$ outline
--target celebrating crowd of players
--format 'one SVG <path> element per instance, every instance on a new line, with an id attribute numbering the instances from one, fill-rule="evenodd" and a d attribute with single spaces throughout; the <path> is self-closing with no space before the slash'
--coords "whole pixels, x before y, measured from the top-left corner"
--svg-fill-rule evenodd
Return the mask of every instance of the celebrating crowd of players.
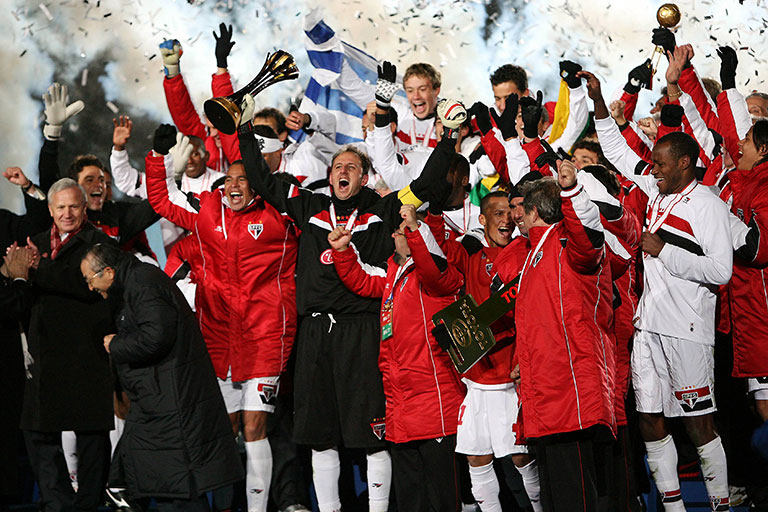
<path id="1" fill-rule="evenodd" d="M 570 60 L 559 63 L 567 91 L 554 106 L 529 89 L 525 70 L 508 63 L 490 75 L 495 105 L 440 99 L 441 75 L 428 63 L 411 64 L 399 84 L 395 65 L 384 61 L 370 90 L 363 123 L 364 143 L 340 147 L 335 142 L 336 120 L 330 113 L 259 109 L 247 94 L 237 134 L 225 134 L 200 119 L 180 73 L 182 49 L 177 40 L 162 43 L 166 101 L 175 124 L 158 127 L 143 170 L 132 168 L 127 152 L 133 125 L 128 117 L 115 118 L 109 168 L 96 155 L 79 155 L 63 173 L 57 161 L 64 123 L 83 108 L 82 101 L 68 105 L 66 88 L 54 83 L 44 97 L 46 121 L 37 186 L 19 168 L 7 168 L 5 177 L 24 191 L 25 217 L 3 212 L 1 241 L 7 251 L 2 269 L 3 330 L 14 338 L 9 379 L 26 380 L 23 400 L 7 418 L 11 431 L 20 420 L 44 510 L 93 510 L 100 505 L 113 447 L 109 494 L 119 503 L 137 509 L 147 497 L 178 510 L 208 506 L 199 496 L 211 490 L 217 511 L 238 506 L 232 485 L 244 471 L 223 466 L 240 431 L 245 455 L 245 509 L 308 510 L 299 446 L 310 447 L 312 481 L 320 512 L 341 511 L 342 449 L 365 452 L 368 510 L 434 511 L 479 510 L 642 511 L 639 438 L 665 511 L 685 511 L 678 473 L 678 449 L 671 433 L 683 418 L 676 438 L 695 447 L 712 510 L 727 510 L 737 502 L 725 454 L 733 452 L 741 464 L 764 464 L 766 424 L 753 433 L 754 455 L 739 450 L 752 433 L 721 440 L 715 398 L 715 340 L 727 346 L 733 372 L 750 398 L 739 414 L 768 422 L 768 291 L 765 286 L 768 142 L 768 96 L 757 91 L 745 98 L 736 88 L 737 54 L 730 47 L 720 47 L 720 82 L 698 77 L 691 45 L 677 45 L 672 32 L 657 28 L 652 38 L 667 54 L 666 85 L 650 119 L 633 120 L 639 93 L 652 82 L 649 61 L 631 70 L 620 97 L 607 103 L 597 77 Z M 130 324 L 112 298 L 122 288 L 109 258 L 90 246 L 113 243 L 151 265 L 156 260 L 143 231 L 160 219 L 167 271 L 194 310 L 211 365 L 174 363 L 174 382 L 185 382 L 196 396 L 165 388 L 157 368 L 175 352 L 158 350 L 143 358 L 128 358 L 127 333 L 152 346 L 174 320 L 149 313 Z M 515 280 L 516 306 L 492 326 L 497 345 L 461 375 L 449 360 L 450 335 L 431 316 L 468 293 L 479 303 Z M 227 68 L 233 30 L 222 24 L 216 38 L 217 69 L 211 80 L 214 97 L 234 92 Z M 768 510 L 763 481 L 749 481 L 753 509 Z M 201 383 L 215 374 L 221 394 L 212 398 Z M 112 201 L 111 183 L 136 200 Z M 234 439 L 219 434 L 224 409 Z M 168 409 L 174 410 L 174 435 L 168 435 Z M 304 132 L 301 142 L 291 141 L 288 130 Z M 157 394 L 157 408 L 147 407 L 147 395 Z M 76 470 L 76 493 L 68 476 Z"/>

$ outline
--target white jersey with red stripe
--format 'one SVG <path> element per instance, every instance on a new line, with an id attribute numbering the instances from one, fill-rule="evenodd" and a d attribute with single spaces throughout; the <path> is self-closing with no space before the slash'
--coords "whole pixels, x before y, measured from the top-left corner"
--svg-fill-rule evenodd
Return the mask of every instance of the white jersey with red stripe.
<path id="1" fill-rule="evenodd" d="M 709 188 L 694 181 L 678 194 L 661 194 L 654 176 L 635 174 L 649 167 L 626 143 L 614 121 L 609 118 L 595 119 L 595 127 L 605 156 L 624 177 L 634 182 L 649 197 L 645 224 L 648 231 L 659 234 L 666 243 L 657 258 L 644 253 L 644 289 L 635 317 L 635 328 L 710 345 L 714 344 L 716 294 L 716 285 L 726 284 L 731 278 L 733 258 L 731 223 L 727 205 Z"/>
<path id="2" fill-rule="evenodd" d="M 404 158 L 403 163 L 407 170 L 407 175 L 418 176 L 426 162 L 428 156 L 437 143 L 435 124 L 436 119 L 434 115 L 425 119 L 419 119 L 414 115 L 408 102 L 392 101 L 392 107 L 396 110 L 398 117 L 398 124 L 395 138 L 398 153 L 402 154 Z"/>
<path id="3" fill-rule="evenodd" d="M 471 233 L 479 239 L 484 239 L 483 232 L 484 234 L 483 226 L 479 223 L 480 208 L 472 202 L 469 194 L 466 194 L 463 203 L 458 207 L 452 209 L 444 208 L 442 215 L 445 223 L 446 233 L 446 237 L 452 239 Z"/>
<path id="4" fill-rule="evenodd" d="M 709 345 L 714 345 L 716 299 L 716 285 L 726 284 L 731 276 L 733 256 L 728 208 L 710 189 L 694 181 L 678 194 L 659 194 L 656 179 L 651 176 L 635 176 L 634 180 L 649 197 L 646 218 L 647 230 L 660 236 L 666 242 L 657 258 L 644 252 L 644 290 L 636 313 L 635 326 L 639 329 Z"/>

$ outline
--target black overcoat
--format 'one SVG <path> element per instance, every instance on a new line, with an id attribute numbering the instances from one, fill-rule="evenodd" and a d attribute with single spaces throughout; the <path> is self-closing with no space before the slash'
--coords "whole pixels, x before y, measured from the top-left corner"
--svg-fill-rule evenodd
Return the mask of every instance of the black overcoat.
<path id="1" fill-rule="evenodd" d="M 123 433 L 113 457 L 110 484 L 117 486 L 125 486 L 134 497 L 188 498 L 242 479 L 243 471 L 225 407 L 197 320 L 179 289 L 160 269 L 132 258 L 127 258 L 118 265 L 115 281 L 107 292 L 111 300 L 118 299 L 116 319 L 117 333 L 110 345 L 110 352 L 120 383 L 130 399 L 131 405 Z"/>
<path id="2" fill-rule="evenodd" d="M 51 251 L 50 229 L 31 238 L 44 257 L 31 276 L 33 299 L 29 324 L 28 345 L 33 362 L 29 368 L 32 378 L 26 381 L 21 422 L 21 429 L 46 432 L 69 430 L 96 431 L 113 429 L 112 391 L 113 385 L 109 359 L 103 345 L 103 337 L 114 330 L 108 304 L 97 294 L 89 290 L 80 270 L 81 259 L 95 243 L 114 243 L 110 238 L 87 222 L 82 230 L 64 244 L 54 260 L 49 257 Z"/>

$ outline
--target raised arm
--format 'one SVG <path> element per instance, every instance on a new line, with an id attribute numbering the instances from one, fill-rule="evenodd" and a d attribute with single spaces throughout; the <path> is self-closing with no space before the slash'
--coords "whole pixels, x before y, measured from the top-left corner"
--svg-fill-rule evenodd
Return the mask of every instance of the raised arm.
<path id="1" fill-rule="evenodd" d="M 652 76 L 651 63 L 651 59 L 647 59 L 644 63 L 632 69 L 628 74 L 627 82 L 623 88 L 620 100 L 625 103 L 624 114 L 628 121 L 632 121 L 637 104 L 640 88 L 651 88 L 651 80 Z"/>
<path id="2" fill-rule="evenodd" d="M 128 154 L 126 150 L 126 146 L 132 132 L 132 122 L 128 116 L 120 116 L 117 118 L 113 118 L 113 145 L 109 160 L 111 172 L 114 181 L 114 185 L 125 194 L 132 197 L 147 198 L 146 189 L 146 184 L 141 173 L 131 166 Z"/>
<path id="3" fill-rule="evenodd" d="M 389 125 L 389 120 L 388 111 L 382 114 L 376 113 L 376 125 L 373 132 L 368 135 L 372 137 L 374 150 L 373 159 L 376 163 L 375 168 L 376 172 L 380 174 L 388 186 L 392 190 L 399 190 L 405 188 L 412 181 L 413 177 L 407 174 L 404 165 L 397 159 L 397 152 Z"/>
<path id="4" fill-rule="evenodd" d="M 735 50 L 724 46 L 718 49 L 717 53 L 721 60 L 720 75 L 723 89 L 717 98 L 718 115 L 720 123 L 719 133 L 723 136 L 725 146 L 736 166 L 740 158 L 739 141 L 745 138 L 747 132 L 752 125 L 751 119 L 745 99 L 735 87 L 735 78 L 738 61 Z"/>
<path id="5" fill-rule="evenodd" d="M 333 249 L 333 261 L 336 272 L 346 287 L 354 293 L 363 297 L 379 298 L 383 295 L 386 283 L 386 273 L 383 269 L 362 262 L 354 246 L 350 245 L 351 233 L 342 226 L 337 226 L 328 236 L 329 243 Z"/>
<path id="6" fill-rule="evenodd" d="M 576 175 L 577 171 L 575 165 L 570 161 L 565 160 L 558 163 L 558 182 L 561 188 L 561 205 L 563 216 L 563 225 L 568 236 L 568 240 L 565 247 L 566 257 L 572 269 L 582 274 L 593 274 L 605 256 L 605 235 L 600 219 L 600 213 L 597 206 L 591 202 L 582 185 L 578 183 Z"/>
<path id="7" fill-rule="evenodd" d="M 298 225 L 302 225 L 309 220 L 309 207 L 313 195 L 312 191 L 294 185 L 279 179 L 272 174 L 262 156 L 259 145 L 248 127 L 242 127 L 239 136 L 240 149 L 247 177 L 251 188 L 259 195 L 279 211 L 286 214 Z"/>
<path id="8" fill-rule="evenodd" d="M 426 223 L 417 223 L 415 219 L 415 208 L 411 205 L 404 205 L 403 209 L 408 211 L 406 221 L 409 227 L 406 231 L 406 236 L 415 266 L 414 272 L 419 276 L 419 281 L 430 296 L 445 296 L 456 294 L 464 283 L 463 275 L 457 270 L 455 266 L 450 264 L 446 256 L 431 233 L 430 228 Z"/>
<path id="9" fill-rule="evenodd" d="M 652 196 L 657 193 L 656 181 L 653 177 L 640 175 L 652 164 L 641 159 L 629 146 L 621 134 L 616 124 L 611 117 L 607 106 L 602 95 L 600 83 L 595 75 L 587 71 L 580 71 L 580 75 L 587 80 L 587 88 L 589 96 L 594 101 L 595 115 L 595 125 L 600 145 L 606 158 L 623 176 L 637 184 L 647 195 Z"/>
<path id="10" fill-rule="evenodd" d="M 575 76 L 575 71 L 573 71 L 574 75 L 572 78 L 570 72 L 565 80 L 569 90 L 569 113 L 565 128 L 560 136 L 555 140 L 548 141 L 555 151 L 561 148 L 568 152 L 584 130 L 589 120 L 589 111 L 586 99 L 587 97 L 586 92 L 581 83 L 581 78 Z M 575 63 L 568 61 L 561 62 L 561 71 L 567 62 L 574 66 L 569 67 L 571 70 L 581 70 L 581 66 Z"/>
<path id="11" fill-rule="evenodd" d="M 162 125 L 155 131 L 154 150 L 149 152 L 145 160 L 146 167 L 147 189 L 149 203 L 159 215 L 180 226 L 187 230 L 194 231 L 196 227 L 197 209 L 187 201 L 182 201 L 172 177 L 167 176 L 166 166 L 171 164 L 166 161 L 168 152 L 176 139 L 176 131 L 171 125 Z"/>
<path id="12" fill-rule="evenodd" d="M 212 75 L 212 92 L 214 97 L 228 96 L 234 92 L 230 75 L 228 72 L 228 57 L 233 47 L 236 43 L 232 40 L 233 32 L 232 26 L 220 23 L 219 27 L 220 33 L 218 36 L 214 31 L 213 35 L 216 41 L 215 52 L 217 63 L 217 69 L 216 73 Z M 218 136 L 226 159 L 231 163 L 241 159 L 239 147 L 239 142 L 236 134 L 225 134 L 218 131 Z M 215 168 L 213 164 L 208 167 Z"/>
<path id="13" fill-rule="evenodd" d="M 19 186 L 22 190 L 26 212 L 22 217 L 11 213 L 16 220 L 10 228 L 5 233 L 15 240 L 21 243 L 25 241 L 27 236 L 31 236 L 47 229 L 52 222 L 45 195 L 32 181 L 27 178 L 20 167 L 8 167 L 2 175 L 12 183 Z"/>
<path id="14" fill-rule="evenodd" d="M 179 40 L 165 40 L 158 46 L 163 59 L 165 74 L 163 84 L 167 105 L 174 123 L 181 132 L 187 135 L 193 135 L 205 140 L 206 136 L 205 126 L 202 122 L 192 102 L 187 88 L 180 73 L 180 61 L 183 51 Z"/>

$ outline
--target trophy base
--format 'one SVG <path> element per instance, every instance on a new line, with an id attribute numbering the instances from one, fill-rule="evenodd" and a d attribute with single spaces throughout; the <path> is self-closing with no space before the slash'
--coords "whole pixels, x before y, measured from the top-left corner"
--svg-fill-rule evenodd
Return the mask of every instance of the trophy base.
<path id="1" fill-rule="evenodd" d="M 217 97 L 204 102 L 204 111 L 206 116 L 213 126 L 223 133 L 230 135 L 236 132 L 242 113 L 239 107 L 227 97 Z"/>

